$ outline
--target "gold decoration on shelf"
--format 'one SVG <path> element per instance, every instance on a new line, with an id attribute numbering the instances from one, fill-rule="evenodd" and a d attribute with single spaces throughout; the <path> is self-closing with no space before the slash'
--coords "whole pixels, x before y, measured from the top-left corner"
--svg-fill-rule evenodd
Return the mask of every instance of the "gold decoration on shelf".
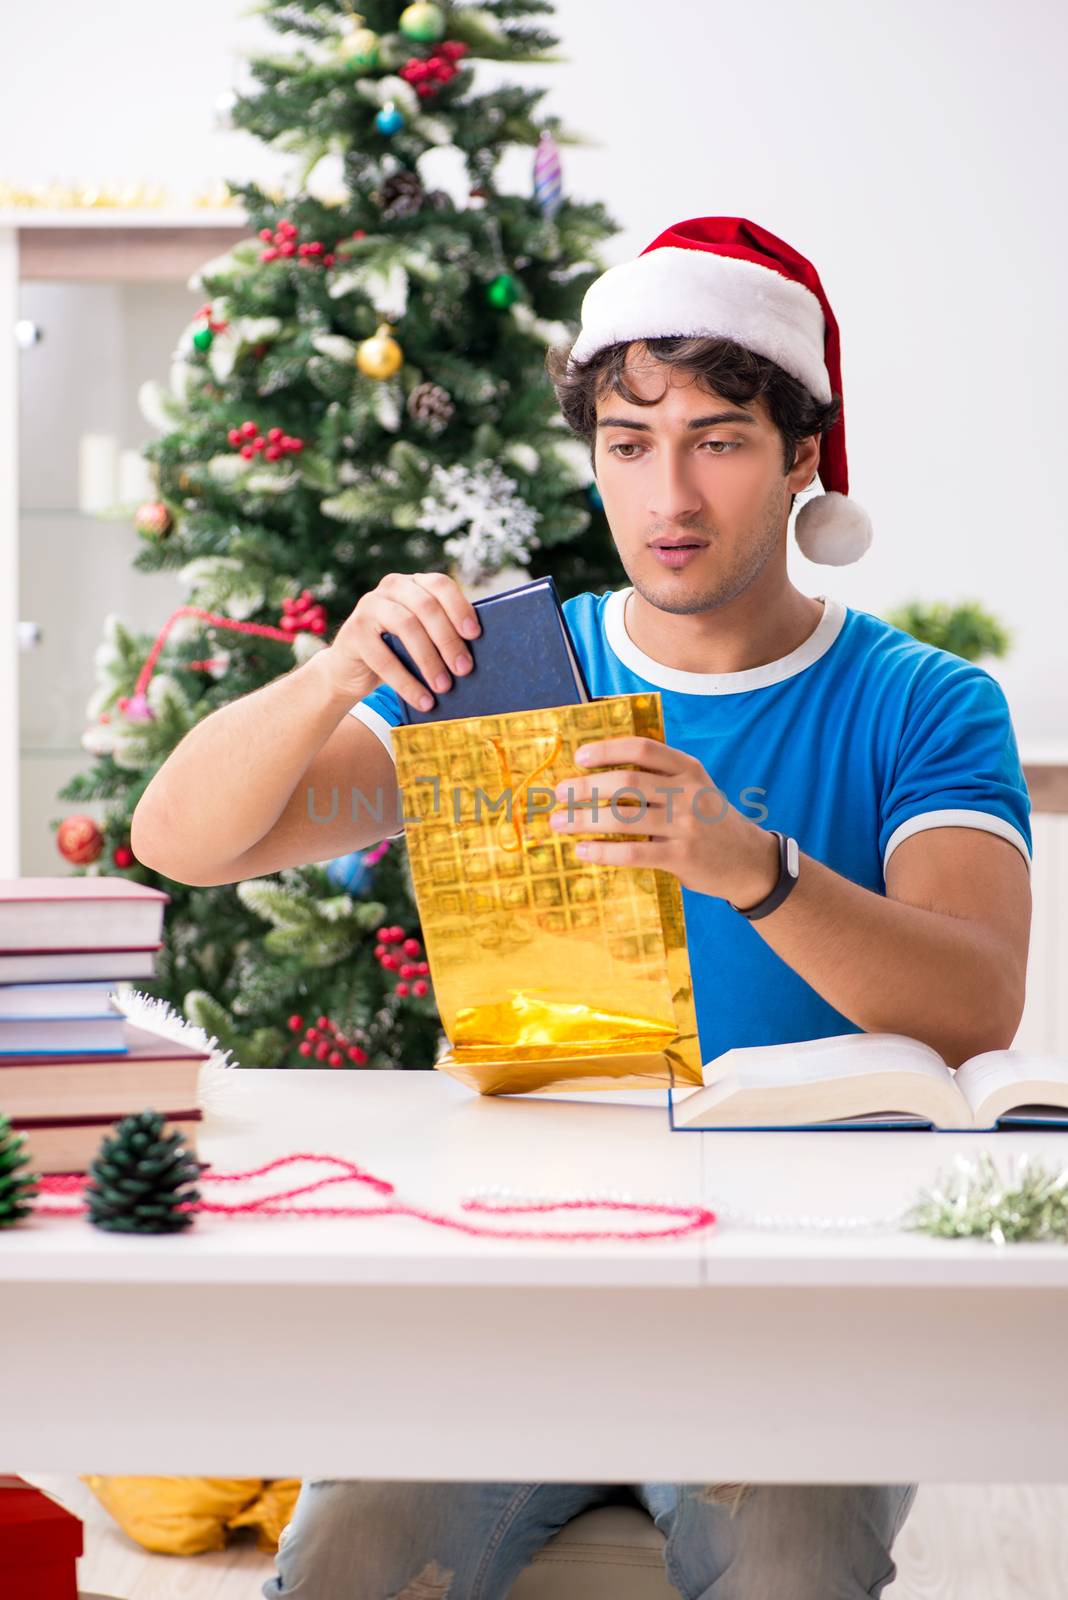
<path id="1" fill-rule="evenodd" d="M 23 186 L 0 179 L 0 209 L 95 210 L 140 210 L 181 209 L 181 205 L 173 201 L 164 185 L 137 182 L 68 184 L 54 181 L 44 185 Z M 215 209 L 239 208 L 241 203 L 231 192 L 224 180 L 214 180 L 188 202 L 192 208 Z"/>

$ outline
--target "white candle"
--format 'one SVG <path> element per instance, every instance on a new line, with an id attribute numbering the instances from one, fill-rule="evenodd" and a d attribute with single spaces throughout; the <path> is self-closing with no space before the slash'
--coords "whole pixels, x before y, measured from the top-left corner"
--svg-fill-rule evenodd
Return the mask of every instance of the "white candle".
<path id="1" fill-rule="evenodd" d="M 156 498 L 155 488 L 148 464 L 139 450 L 127 448 L 120 451 L 118 467 L 118 498 L 121 506 L 133 509 L 144 501 Z"/>
<path id="2" fill-rule="evenodd" d="M 84 434 L 80 442 L 79 479 L 79 505 L 82 513 L 95 514 L 114 507 L 116 498 L 117 441 L 111 435 Z"/>

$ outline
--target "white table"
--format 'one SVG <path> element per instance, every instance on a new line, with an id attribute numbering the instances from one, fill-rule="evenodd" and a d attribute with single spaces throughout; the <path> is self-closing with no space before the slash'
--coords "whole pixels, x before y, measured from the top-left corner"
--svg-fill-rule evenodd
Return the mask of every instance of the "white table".
<path id="1" fill-rule="evenodd" d="M 471 1239 L 405 1216 L 358 1220 L 202 1217 L 182 1235 L 132 1238 L 102 1233 L 82 1218 L 40 1217 L 0 1235 L 0 1404 L 6 1461 L 21 1471 L 568 1481 L 1062 1482 L 1068 1433 L 1068 1247 L 940 1241 L 917 1235 L 755 1231 L 729 1222 L 676 1241 L 555 1243 Z M 672 1133 L 658 1108 L 480 1097 L 439 1072 L 207 1070 L 200 1156 L 225 1172 L 301 1149 L 342 1154 L 390 1180 L 405 1201 L 461 1216 L 460 1199 L 490 1184 L 516 1192 L 727 1204 L 746 1213 L 886 1216 L 904 1205 L 960 1152 L 1031 1150 L 1068 1163 L 1068 1138 L 1056 1133 Z"/>

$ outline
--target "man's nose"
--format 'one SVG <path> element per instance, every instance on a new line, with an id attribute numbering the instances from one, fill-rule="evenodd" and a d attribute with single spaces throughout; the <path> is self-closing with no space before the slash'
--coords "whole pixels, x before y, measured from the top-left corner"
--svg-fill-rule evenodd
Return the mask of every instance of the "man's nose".
<path id="1" fill-rule="evenodd" d="M 666 452 L 657 461 L 646 510 L 652 518 L 669 523 L 700 510 L 702 501 L 690 468 L 687 463 Z"/>

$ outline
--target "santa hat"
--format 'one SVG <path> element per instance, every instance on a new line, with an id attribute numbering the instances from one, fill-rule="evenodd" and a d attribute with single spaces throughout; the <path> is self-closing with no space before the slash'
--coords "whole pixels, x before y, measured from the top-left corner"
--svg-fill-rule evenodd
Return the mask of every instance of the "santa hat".
<path id="1" fill-rule="evenodd" d="M 598 349 L 615 343 L 675 336 L 715 336 L 728 338 L 778 364 L 823 404 L 842 391 L 838 326 L 814 266 L 788 244 L 755 223 L 735 216 L 689 219 L 663 231 L 638 257 L 609 268 L 588 287 L 581 306 L 581 330 L 570 352 L 569 366 L 587 361 Z M 817 471 L 825 492 L 806 502 L 797 513 L 794 535 L 803 554 L 815 563 L 839 565 L 859 560 L 872 542 L 872 525 L 865 510 L 849 497 L 843 408 L 837 421 L 822 437 Z"/>

